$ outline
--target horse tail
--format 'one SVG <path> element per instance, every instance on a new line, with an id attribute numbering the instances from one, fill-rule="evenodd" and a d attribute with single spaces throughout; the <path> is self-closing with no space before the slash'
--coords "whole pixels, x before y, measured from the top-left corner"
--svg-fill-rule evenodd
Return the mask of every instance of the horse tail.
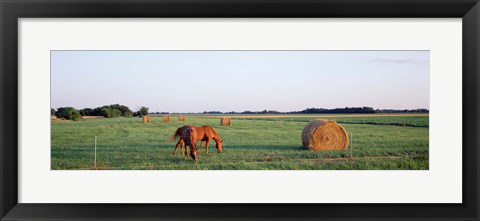
<path id="1" fill-rule="evenodd" d="M 181 135 L 183 128 L 184 127 L 181 127 L 177 129 L 174 134 L 170 137 L 169 141 L 171 142 L 169 143 L 173 143 L 177 137 L 181 136 Z"/>

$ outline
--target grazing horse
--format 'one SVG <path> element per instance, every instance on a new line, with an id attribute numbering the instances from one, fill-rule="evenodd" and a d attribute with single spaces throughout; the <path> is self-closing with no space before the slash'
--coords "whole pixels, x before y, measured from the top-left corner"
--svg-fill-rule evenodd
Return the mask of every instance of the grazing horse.
<path id="1" fill-rule="evenodd" d="M 198 135 L 197 137 L 197 132 L 193 126 L 186 126 L 181 133 L 181 138 L 183 141 L 185 145 L 185 149 L 187 149 L 188 145 L 190 148 L 190 155 L 196 162 L 196 152 L 197 154 L 196 146 Z M 185 159 L 189 158 L 188 157 L 188 154 L 186 150 L 185 152 Z"/>
<path id="2" fill-rule="evenodd" d="M 221 153 L 222 151 L 222 144 L 223 142 L 218 134 L 212 127 L 206 125 L 204 126 L 194 127 L 197 132 L 198 138 L 201 142 L 200 147 L 203 142 L 205 142 L 206 152 L 207 156 L 208 154 L 208 146 L 211 140 L 213 139 L 216 143 L 216 147 L 218 152 Z M 173 142 L 177 136 L 181 136 L 182 131 L 187 127 L 191 126 L 192 125 L 187 125 L 177 129 L 174 135 L 171 137 L 170 141 Z M 183 155 L 183 151 L 184 141 L 180 138 L 175 147 L 173 154 L 176 155 L 177 150 L 179 145 L 181 148 L 182 153 Z"/>

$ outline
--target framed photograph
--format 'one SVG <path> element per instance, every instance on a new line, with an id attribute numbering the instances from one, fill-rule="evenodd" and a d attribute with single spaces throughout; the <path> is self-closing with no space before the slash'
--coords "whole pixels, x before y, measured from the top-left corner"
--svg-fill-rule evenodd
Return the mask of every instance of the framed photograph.
<path id="1" fill-rule="evenodd" d="M 94 219 L 159 220 L 209 219 L 236 220 L 292 219 L 335 220 L 385 219 L 390 220 L 479 220 L 478 175 L 479 171 L 478 108 L 480 7 L 477 0 L 455 1 L 336 1 L 326 0 L 300 1 L 164 1 L 101 1 L 79 0 L 49 1 L 6 1 L 1 1 L 1 151 L 0 220 L 90 220 Z"/>

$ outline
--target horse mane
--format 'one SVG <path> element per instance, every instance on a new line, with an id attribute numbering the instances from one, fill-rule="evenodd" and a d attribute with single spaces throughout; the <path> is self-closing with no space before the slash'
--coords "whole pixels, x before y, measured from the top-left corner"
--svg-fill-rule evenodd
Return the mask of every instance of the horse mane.
<path id="1" fill-rule="evenodd" d="M 209 133 L 211 133 L 213 135 L 212 140 L 213 138 L 216 142 L 221 141 L 220 136 L 218 134 L 211 126 L 205 125 L 205 127 L 204 125 L 205 129 L 209 131 Z"/>

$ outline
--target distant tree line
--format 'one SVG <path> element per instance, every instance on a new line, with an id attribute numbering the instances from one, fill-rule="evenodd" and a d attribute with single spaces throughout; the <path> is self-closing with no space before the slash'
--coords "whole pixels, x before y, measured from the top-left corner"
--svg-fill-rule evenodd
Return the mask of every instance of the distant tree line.
<path id="1" fill-rule="evenodd" d="M 344 108 L 336 108 L 332 109 L 322 108 L 308 108 L 300 111 L 282 112 L 277 111 L 273 110 L 253 111 L 248 111 L 238 112 L 232 111 L 228 112 L 214 111 L 204 111 L 203 114 L 343 114 L 343 113 L 347 114 L 370 113 L 429 113 L 429 109 L 375 109 L 371 107 L 346 107 Z"/>
<path id="2" fill-rule="evenodd" d="M 86 108 L 78 110 L 72 107 L 61 107 L 56 110 L 51 107 L 51 115 L 55 115 L 56 117 L 71 120 L 77 120 L 81 118 L 81 116 L 102 116 L 106 118 L 124 117 L 141 116 L 148 115 L 148 107 L 141 107 L 139 111 L 133 112 L 127 106 L 118 104 L 114 104 L 110 105 L 106 105 L 101 107 L 93 108 Z"/>
<path id="3" fill-rule="evenodd" d="M 303 113 L 307 114 L 316 113 L 376 113 L 374 109 L 371 107 L 346 107 L 344 108 L 336 108 L 332 109 L 320 108 L 308 108 L 304 110 L 296 112 L 290 112 L 293 113 Z"/>
<path id="4" fill-rule="evenodd" d="M 377 113 L 429 113 L 429 110 L 427 109 L 406 109 L 402 110 L 388 109 L 380 109 L 382 110 L 377 109 L 376 112 Z"/>
<path id="5" fill-rule="evenodd" d="M 168 112 L 160 112 L 156 111 L 158 112 L 153 112 L 150 114 L 171 114 Z M 178 113 L 177 112 L 177 114 L 178 114 Z"/>

